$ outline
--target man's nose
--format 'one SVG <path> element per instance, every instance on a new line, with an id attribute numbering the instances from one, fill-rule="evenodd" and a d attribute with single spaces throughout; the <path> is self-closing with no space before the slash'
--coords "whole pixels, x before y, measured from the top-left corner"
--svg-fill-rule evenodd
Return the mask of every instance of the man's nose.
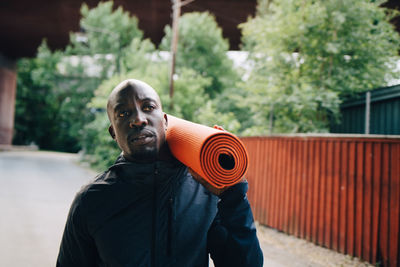
<path id="1" fill-rule="evenodd" d="M 148 122 L 145 116 L 141 111 L 137 112 L 135 116 L 132 116 L 132 119 L 131 119 L 129 124 L 130 128 L 147 126 Z"/>

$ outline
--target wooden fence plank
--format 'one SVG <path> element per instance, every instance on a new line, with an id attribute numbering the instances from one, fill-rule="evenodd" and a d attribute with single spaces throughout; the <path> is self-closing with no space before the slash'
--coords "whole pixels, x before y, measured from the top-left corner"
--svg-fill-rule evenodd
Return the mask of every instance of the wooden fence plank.
<path id="1" fill-rule="evenodd" d="M 333 180 L 333 186 L 332 209 L 332 241 L 331 239 L 332 248 L 337 251 L 339 250 L 339 223 L 340 215 L 339 211 L 340 207 L 340 167 L 341 169 L 340 162 L 341 150 L 340 143 L 335 142 L 333 147 L 334 149 L 333 151 L 334 159 L 332 163 L 333 167 L 333 172 L 332 176 Z"/>
<path id="2" fill-rule="evenodd" d="M 279 203 L 279 206 L 277 212 L 276 220 L 276 224 L 278 225 L 277 229 L 284 231 L 283 216 L 285 199 L 286 197 L 285 191 L 286 181 L 286 171 L 287 163 L 285 159 L 286 159 L 286 140 L 282 139 L 281 138 L 279 142 L 280 144 L 280 154 L 278 159 L 280 163 L 279 166 L 278 170 L 277 179 L 279 179 L 278 183 L 278 188 L 277 192 L 278 194 L 277 199 Z"/>
<path id="3" fill-rule="evenodd" d="M 284 205 L 282 213 L 282 222 L 283 230 L 288 233 L 289 229 L 290 205 L 290 201 L 291 193 L 290 195 L 291 177 L 291 163 L 290 159 L 291 147 L 291 142 L 286 140 L 285 145 L 286 149 L 285 150 L 284 160 L 285 164 L 285 177 L 284 196 L 284 200 L 283 205 Z"/>
<path id="4" fill-rule="evenodd" d="M 364 202 L 363 195 L 364 197 L 363 190 L 364 186 L 363 182 L 364 176 L 364 142 L 357 142 L 357 161 L 356 192 L 356 222 L 355 245 L 355 255 L 360 258 L 362 258 L 363 231 L 363 200 Z"/>
<path id="5" fill-rule="evenodd" d="M 301 158 L 302 151 L 301 142 L 297 140 L 296 141 L 297 150 L 296 153 L 296 161 L 297 159 L 296 166 L 296 185 L 295 189 L 296 203 L 296 213 L 295 228 L 294 235 L 298 237 L 300 236 L 300 228 L 301 222 L 300 224 L 301 210 L 301 195 L 300 197 L 301 191 L 302 174 L 301 176 L 302 169 L 302 165 L 301 161 L 302 157 Z"/>
<path id="6" fill-rule="evenodd" d="M 346 241 L 348 221 L 347 216 L 347 211 L 348 205 L 347 207 L 348 187 L 348 173 L 349 151 L 348 142 L 341 142 L 341 151 L 340 155 L 341 161 L 340 160 L 339 178 L 340 182 L 339 193 L 339 233 L 338 231 L 339 239 L 339 252 L 344 253 L 346 252 Z"/>
<path id="7" fill-rule="evenodd" d="M 289 155 L 288 157 L 290 169 L 289 174 L 289 191 L 288 212 L 288 219 L 287 217 L 288 223 L 288 233 L 294 234 L 293 233 L 293 228 L 294 222 L 293 222 L 295 214 L 294 211 L 294 202 L 295 200 L 294 195 L 295 175 L 295 161 L 293 157 L 294 153 L 295 153 L 294 146 L 294 141 L 290 139 L 289 143 L 289 147 L 290 147 L 289 151 Z"/>
<path id="8" fill-rule="evenodd" d="M 301 238 L 305 238 L 305 231 L 306 211 L 306 203 L 307 191 L 306 193 L 307 187 L 307 179 L 306 175 L 307 171 L 306 161 L 308 157 L 308 151 L 307 140 L 304 140 L 306 141 L 299 143 L 302 145 L 302 149 L 301 170 L 301 190 L 300 197 L 301 195 L 300 212 L 300 236 Z"/>
<path id="9" fill-rule="evenodd" d="M 298 170 L 297 166 L 298 162 L 297 157 L 298 145 L 296 141 L 292 140 L 293 151 L 291 156 L 293 168 L 292 171 L 292 177 L 293 175 L 292 182 L 292 188 L 291 186 L 292 192 L 291 190 L 292 198 L 292 215 L 290 223 L 290 234 L 296 235 L 297 221 L 298 216 L 297 211 L 297 176 Z"/>
<path id="10" fill-rule="evenodd" d="M 327 167 L 326 171 L 327 176 L 326 177 L 327 181 L 326 188 L 326 195 L 325 224 L 326 224 L 325 231 L 324 245 L 327 247 L 331 247 L 332 243 L 332 214 L 333 192 L 333 179 L 334 181 L 333 172 L 333 142 L 329 141 L 327 145 L 328 145 L 327 150 Z"/>
<path id="11" fill-rule="evenodd" d="M 276 169 L 276 173 L 274 178 L 275 183 L 276 193 L 275 197 L 277 208 L 274 215 L 274 222 L 275 228 L 281 231 L 282 231 L 282 227 L 279 223 L 279 218 L 280 212 L 282 208 L 282 204 L 281 200 L 282 194 L 282 172 L 282 163 L 283 155 L 282 144 L 283 140 L 279 139 L 278 140 L 278 144 L 279 152 L 277 157 L 277 161 L 279 162 Z"/>
<path id="12" fill-rule="evenodd" d="M 328 141 L 325 140 L 321 141 L 321 168 L 320 172 L 321 176 L 321 182 L 319 195 L 319 199 L 320 203 L 319 205 L 318 236 L 318 244 L 321 245 L 325 245 L 325 234 L 327 230 L 325 222 L 326 214 L 326 204 L 327 202 L 326 197 L 328 176 L 327 173 L 327 142 Z"/>
<path id="13" fill-rule="evenodd" d="M 382 157 L 381 150 L 381 143 L 373 143 L 372 164 L 372 218 L 371 223 L 372 221 L 371 240 L 371 258 L 370 262 L 374 263 L 375 265 L 377 257 L 378 239 L 379 216 L 380 214 L 380 190 L 381 188 L 380 183 L 382 160 L 381 162 Z"/>
<path id="14" fill-rule="evenodd" d="M 348 181 L 347 216 L 347 229 L 348 229 L 346 237 L 347 239 L 347 246 L 346 253 L 354 256 L 355 226 L 355 195 L 356 181 L 355 183 L 356 175 L 356 143 L 352 141 L 349 145 L 349 150 Z"/>
<path id="15" fill-rule="evenodd" d="M 261 153 L 262 159 L 263 164 L 264 162 L 264 166 L 261 166 L 262 170 L 261 175 L 261 184 L 262 188 L 260 189 L 261 193 L 261 199 L 263 210 L 261 214 L 261 217 L 265 223 L 266 222 L 268 221 L 267 214 L 267 208 L 270 201 L 270 179 L 269 174 L 272 167 L 271 164 L 271 143 L 269 139 L 268 142 L 264 142 L 264 144 L 260 144 L 260 146 L 264 151 L 265 152 Z"/>
<path id="16" fill-rule="evenodd" d="M 389 169 L 391 164 L 390 163 L 390 148 L 388 144 L 383 144 L 382 166 L 381 187 L 380 213 L 379 234 L 380 235 L 379 239 L 378 256 L 379 254 L 378 260 L 385 266 L 389 266 L 389 211 L 390 177 L 389 178 L 390 173 Z"/>
<path id="17" fill-rule="evenodd" d="M 389 233 L 389 261 L 390 259 L 389 265 L 394 267 L 400 265 L 398 252 L 399 248 L 399 236 L 400 220 L 399 216 L 400 210 L 400 143 L 391 147 L 390 156 L 390 164 L 391 162 L 390 171 L 391 171 L 390 178 L 390 210 Z"/>
<path id="18" fill-rule="evenodd" d="M 371 173 L 372 161 L 372 143 L 365 143 L 365 154 L 364 177 L 364 201 L 363 205 L 364 209 L 363 214 L 363 245 L 362 257 L 368 261 L 371 261 L 371 232 L 372 226 L 371 222 L 372 216 L 371 212 L 372 208 L 372 177 Z"/>
<path id="19" fill-rule="evenodd" d="M 265 178 L 267 183 L 267 187 L 268 193 L 266 196 L 267 200 L 265 204 L 266 205 L 265 218 L 264 218 L 266 225 L 271 226 L 271 217 L 272 197 L 272 183 L 273 165 L 274 152 L 273 149 L 273 140 L 269 139 L 267 145 L 268 143 L 267 149 L 269 155 L 270 155 L 268 159 L 267 158 L 268 166 L 268 174 Z"/>
<path id="20" fill-rule="evenodd" d="M 271 178 L 270 176 L 271 182 L 271 197 L 270 210 L 271 210 L 269 218 L 269 222 L 272 227 L 276 228 L 275 222 L 275 218 L 277 210 L 277 200 L 276 202 L 277 194 L 277 181 L 276 177 L 277 177 L 278 159 L 279 150 L 278 147 L 278 140 L 274 138 L 273 143 L 273 148 L 274 154 L 272 159 Z"/>
<path id="21" fill-rule="evenodd" d="M 252 185 L 253 186 L 249 186 L 248 197 L 249 200 L 251 204 L 253 213 L 255 217 L 258 217 L 257 210 L 258 212 L 259 208 L 256 202 L 257 200 L 256 190 L 257 186 L 257 177 L 256 173 L 255 173 L 257 169 L 250 166 L 254 164 L 252 159 L 254 158 L 253 152 L 254 150 L 253 143 L 255 142 L 249 142 L 245 145 L 248 152 L 249 159 L 249 168 L 247 172 L 246 176 L 248 180 Z"/>
<path id="22" fill-rule="evenodd" d="M 314 157 L 314 161 L 312 167 L 314 168 L 313 177 L 313 189 L 311 203 L 312 203 L 312 207 L 311 207 L 313 212 L 312 215 L 312 242 L 317 243 L 318 239 L 319 231 L 318 233 L 319 228 L 318 224 L 320 208 L 319 208 L 321 203 L 319 198 L 320 186 L 320 177 L 321 175 L 320 170 L 321 162 L 320 164 L 321 158 L 321 142 L 315 140 L 314 145 L 315 154 Z"/>
<path id="23" fill-rule="evenodd" d="M 313 172 L 314 174 L 314 160 L 315 154 L 314 145 L 315 141 L 311 140 L 307 142 L 308 150 L 306 162 L 306 204 L 305 202 L 306 207 L 305 234 L 306 240 L 311 241 L 312 239 L 312 227 L 311 229 L 312 223 L 313 213 L 312 206 L 314 177 Z"/>
<path id="24" fill-rule="evenodd" d="M 268 194 L 268 190 L 265 186 L 265 182 L 266 178 L 265 176 L 267 172 L 266 173 L 266 169 L 268 169 L 268 156 L 266 155 L 267 151 L 264 149 L 263 145 L 264 143 L 261 138 L 258 138 L 255 143 L 257 154 L 256 158 L 252 160 L 257 162 L 256 166 L 257 170 L 255 173 L 257 174 L 257 189 L 256 187 L 257 194 L 256 199 L 257 197 L 257 204 L 259 208 L 258 214 L 259 218 L 264 218 L 265 214 L 266 207 L 264 199 L 264 194 Z"/>

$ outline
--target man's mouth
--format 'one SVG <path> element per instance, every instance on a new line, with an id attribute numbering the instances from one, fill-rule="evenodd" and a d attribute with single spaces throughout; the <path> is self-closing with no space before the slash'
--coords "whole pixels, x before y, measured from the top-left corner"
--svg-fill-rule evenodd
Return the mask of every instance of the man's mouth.
<path id="1" fill-rule="evenodd" d="M 130 142 L 136 145 L 143 145 L 147 144 L 151 142 L 155 139 L 154 135 L 150 133 L 141 133 L 141 134 L 130 137 Z"/>

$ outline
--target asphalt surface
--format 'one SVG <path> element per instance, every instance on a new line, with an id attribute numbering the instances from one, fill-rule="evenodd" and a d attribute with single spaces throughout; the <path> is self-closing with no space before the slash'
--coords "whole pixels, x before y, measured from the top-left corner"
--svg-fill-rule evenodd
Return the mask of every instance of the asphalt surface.
<path id="1" fill-rule="evenodd" d="M 76 162 L 76 155 L 48 152 L 0 152 L 0 263 L 1 267 L 40 267 L 55 266 L 59 246 L 69 207 L 75 194 L 84 183 L 93 177 L 93 173 L 86 169 L 79 166 Z"/>
<path id="2" fill-rule="evenodd" d="M 0 152 L 0 267 L 50 267 L 55 265 L 59 247 L 69 207 L 76 192 L 86 183 L 97 174 L 79 164 L 78 156 L 74 154 L 58 153 L 54 152 L 20 151 Z M 310 266 L 314 267 L 331 266 L 367 266 L 367 264 L 360 262 L 356 259 L 314 245 L 310 243 L 258 225 L 258 235 L 264 255 L 264 266 L 273 267 L 298 266 Z"/>

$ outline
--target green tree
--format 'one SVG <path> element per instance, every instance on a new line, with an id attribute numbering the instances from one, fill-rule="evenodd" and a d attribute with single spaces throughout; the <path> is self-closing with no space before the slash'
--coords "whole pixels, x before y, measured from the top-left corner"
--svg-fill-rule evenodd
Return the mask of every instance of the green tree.
<path id="1" fill-rule="evenodd" d="M 176 68 L 178 75 L 182 69 L 193 69 L 204 77 L 211 78 L 211 84 L 205 88 L 206 93 L 212 97 L 214 97 L 225 89 L 233 86 L 238 78 L 237 73 L 233 72 L 232 62 L 227 56 L 226 52 L 229 50 L 229 43 L 223 38 L 221 29 L 216 22 L 214 17 L 210 13 L 206 12 L 200 13 L 197 12 L 187 13 L 180 17 L 179 22 L 179 39 L 176 60 Z M 160 48 L 164 50 L 170 50 L 172 31 L 171 27 L 167 25 L 164 30 L 165 35 L 160 44 Z"/>
<path id="2" fill-rule="evenodd" d="M 45 41 L 38 49 L 37 57 L 30 59 L 23 59 L 18 62 L 18 72 L 14 144 L 24 144 L 35 143 L 42 149 L 72 152 L 76 152 L 80 149 L 79 140 L 79 135 L 84 124 L 93 117 L 89 110 L 86 109 L 86 104 L 91 98 L 93 93 L 91 88 L 98 86 L 98 80 L 90 77 L 74 77 L 70 76 L 66 77 L 60 73 L 59 68 L 60 63 L 65 55 L 60 51 L 52 52 L 48 47 Z"/>
<path id="3" fill-rule="evenodd" d="M 80 150 L 84 126 L 94 119 L 96 110 L 86 104 L 91 101 L 95 90 L 103 80 L 123 71 L 139 68 L 151 60 L 146 55 L 155 49 L 153 44 L 147 40 L 143 40 L 143 35 L 137 26 L 137 19 L 131 16 L 120 7 L 113 11 L 113 2 L 105 2 L 90 10 L 84 3 L 81 9 L 82 16 L 81 26 L 85 33 L 72 33 L 70 43 L 65 50 L 52 52 L 44 42 L 39 48 L 36 58 L 30 59 L 24 59 L 19 62 L 16 114 L 16 131 L 14 142 L 20 144 L 35 142 L 40 148 L 63 151 L 76 152 Z M 32 131 L 33 124 L 40 127 L 33 127 L 40 130 Z M 27 111 L 31 115 L 26 115 Z"/>
<path id="4" fill-rule="evenodd" d="M 52 122 L 56 121 L 57 107 L 55 104 L 56 100 L 52 92 L 53 85 L 51 81 L 56 80 L 55 73 L 51 70 L 54 70 L 59 60 L 59 54 L 50 52 L 45 42 L 39 47 L 37 59 L 23 59 L 18 61 L 18 67 L 17 92 L 15 108 L 15 116 L 14 135 L 13 144 L 26 145 L 34 143 L 44 149 L 48 149 L 54 146 L 57 142 L 57 136 L 51 133 L 57 131 L 57 126 Z"/>
<path id="5" fill-rule="evenodd" d="M 387 85 L 387 79 L 398 77 L 399 73 L 395 71 L 395 63 L 398 59 L 399 37 L 389 22 L 394 15 L 392 11 L 379 7 L 384 1 L 350 0 L 303 1 L 283 0 L 281 1 L 260 1 L 257 15 L 241 25 L 245 50 L 251 51 L 249 58 L 253 68 L 245 87 L 248 94 L 245 105 L 249 106 L 257 118 L 255 126 L 249 132 L 260 134 L 266 134 L 273 123 L 273 132 L 298 132 L 327 131 L 330 118 L 339 118 L 339 105 L 345 97 L 354 93 Z M 271 125 L 266 127 L 261 125 Z"/>
<path id="6" fill-rule="evenodd" d="M 179 21 L 179 38 L 176 62 L 177 77 L 179 77 L 175 82 L 174 109 L 181 109 L 170 112 L 186 119 L 211 126 L 215 124 L 222 125 L 225 129 L 238 134 L 242 131 L 246 123 L 250 121 L 248 112 L 238 106 L 238 95 L 241 91 L 237 84 L 240 80 L 238 71 L 233 68 L 233 63 L 227 55 L 229 45 L 222 35 L 222 31 L 211 14 L 207 12 L 194 12 L 184 14 Z M 161 42 L 160 49 L 169 50 L 171 41 L 172 32 L 170 26 L 165 26 L 165 35 Z M 204 90 L 190 83 L 195 82 L 195 73 L 190 68 L 210 82 L 203 84 Z M 189 80 L 190 72 L 194 78 Z M 167 97 L 164 101 L 170 103 Z M 192 100 L 193 105 L 189 105 Z M 182 111 L 186 111 L 189 115 Z"/>
<path id="7" fill-rule="evenodd" d="M 70 34 L 70 44 L 66 49 L 67 54 L 84 55 L 92 55 L 91 59 L 95 61 L 94 63 L 102 66 L 101 77 L 109 77 L 121 71 L 121 58 L 124 53 L 124 49 L 130 46 L 134 39 L 136 43 L 143 38 L 143 33 L 138 27 L 138 21 L 136 17 L 132 16 L 127 12 L 123 11 L 122 6 L 113 11 L 113 1 L 107 2 L 100 2 L 97 7 L 91 9 L 85 4 L 82 5 L 81 10 L 82 19 L 80 21 L 80 25 L 82 32 Z"/>

